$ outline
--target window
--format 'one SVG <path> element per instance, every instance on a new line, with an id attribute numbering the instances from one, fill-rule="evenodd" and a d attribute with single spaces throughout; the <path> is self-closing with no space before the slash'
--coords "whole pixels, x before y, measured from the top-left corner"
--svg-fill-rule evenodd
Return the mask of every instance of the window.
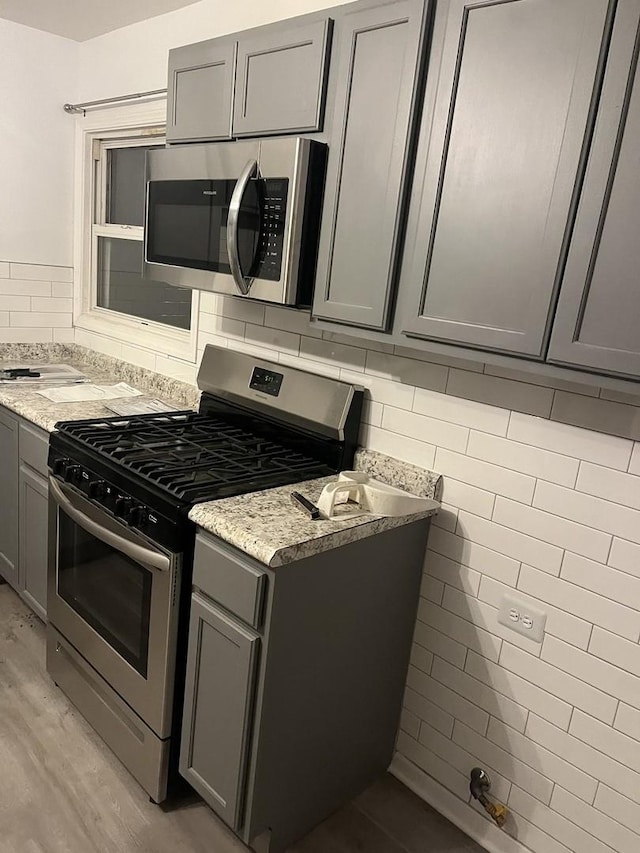
<path id="1" fill-rule="evenodd" d="M 162 105 L 147 104 L 125 107 L 87 116 L 77 122 L 78 143 L 77 180 L 81 189 L 76 210 L 76 277 L 81 284 L 76 305 L 75 325 L 80 329 L 108 337 L 120 344 L 128 344 L 188 360 L 195 359 L 199 294 L 195 291 L 145 278 L 143 274 L 144 250 L 145 158 L 147 152 L 164 145 L 164 127 L 158 124 L 164 119 Z"/>

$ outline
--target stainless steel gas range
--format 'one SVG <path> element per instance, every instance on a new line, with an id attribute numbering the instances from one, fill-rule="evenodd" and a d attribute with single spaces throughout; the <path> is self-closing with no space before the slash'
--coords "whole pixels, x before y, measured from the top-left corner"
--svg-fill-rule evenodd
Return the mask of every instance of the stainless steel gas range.
<path id="1" fill-rule="evenodd" d="M 59 423 L 50 440 L 50 516 L 47 671 L 157 803 L 163 800 L 177 764 L 194 533 L 187 511 L 196 503 L 320 477 L 351 466 L 360 422 L 362 391 L 351 385 L 209 345 L 204 355 L 197 382 L 203 393 L 199 411 Z"/>

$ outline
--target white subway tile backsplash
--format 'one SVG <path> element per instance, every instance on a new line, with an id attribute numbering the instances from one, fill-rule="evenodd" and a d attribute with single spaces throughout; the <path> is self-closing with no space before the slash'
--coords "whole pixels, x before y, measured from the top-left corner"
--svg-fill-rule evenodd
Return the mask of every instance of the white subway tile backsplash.
<path id="1" fill-rule="evenodd" d="M 432 653 L 448 661 L 454 665 L 460 668 L 464 667 L 467 651 L 466 647 L 462 644 L 428 625 L 418 619 L 414 632 L 414 642 L 428 650 Z"/>
<path id="2" fill-rule="evenodd" d="M 549 803 L 553 787 L 553 782 L 542 774 L 492 742 L 474 732 L 457 720 L 454 727 L 453 740 L 465 749 L 497 769 L 504 777 L 544 803 Z"/>
<path id="3" fill-rule="evenodd" d="M 313 361 L 326 361 L 356 371 L 364 371 L 367 351 L 363 348 L 349 346 L 317 338 L 307 337 L 301 337 L 300 354 Z"/>
<path id="4" fill-rule="evenodd" d="M 596 746 L 599 751 L 634 770 L 640 769 L 640 743 L 627 735 L 608 726 L 576 709 L 573 715 L 569 730 L 570 734 L 585 742 Z"/>
<path id="5" fill-rule="evenodd" d="M 538 366 L 530 364 L 531 370 L 522 369 L 518 370 L 508 367 L 486 364 L 483 369 L 485 374 L 514 380 L 519 382 L 567 391 L 588 396 L 598 397 L 600 389 L 596 386 L 548 376 L 538 372 Z"/>
<path id="6" fill-rule="evenodd" d="M 509 807 L 515 812 L 541 828 L 556 840 L 567 846 L 571 853 L 612 853 L 611 849 L 576 824 L 547 807 L 515 786 L 513 786 L 509 800 Z M 542 848 L 535 853 L 547 853 L 546 849 Z"/>
<path id="7" fill-rule="evenodd" d="M 256 344 L 268 348 L 266 349 L 281 351 L 291 354 L 298 355 L 301 351 L 301 342 L 300 335 L 280 330 L 252 324 L 246 322 L 245 329 L 245 338 L 248 343 Z"/>
<path id="8" fill-rule="evenodd" d="M 47 312 L 73 312 L 73 298 L 43 297 L 34 297 L 30 299 L 30 307 L 32 311 Z M 17 307 L 11 310 L 25 310 L 27 309 Z M 0 307 L 2 307 L 1 302 Z"/>
<path id="9" fill-rule="evenodd" d="M 509 424 L 508 437 L 514 440 L 569 456 L 625 471 L 629 463 L 633 443 L 628 440 L 595 432 L 577 427 L 513 412 Z"/>
<path id="10" fill-rule="evenodd" d="M 630 642 L 616 635 L 594 626 L 594 628 L 589 648 L 590 653 L 638 677 L 638 690 L 640 694 L 640 647 L 638 643 Z M 636 608 L 640 608 L 640 599 L 636 598 L 634 604 Z"/>
<path id="11" fill-rule="evenodd" d="M 553 420 L 559 421 L 565 424 L 573 424 L 583 428 L 600 431 L 609 435 L 633 439 L 640 439 L 640 409 L 636 407 L 558 391 L 555 395 L 551 416 Z"/>
<path id="12" fill-rule="evenodd" d="M 492 689 L 511 699 L 519 705 L 549 721 L 560 728 L 567 730 L 573 709 L 570 704 L 560 699 L 534 684 L 500 666 L 489 661 L 472 651 L 468 651 L 465 667 L 466 672 Z"/>
<path id="13" fill-rule="evenodd" d="M 449 367 L 454 367 L 478 373 L 483 373 L 483 366 L 481 362 L 448 355 L 444 355 L 428 351 L 400 345 L 396 345 L 394 348 L 394 354 L 404 357 L 430 363 L 437 364 Z"/>
<path id="14" fill-rule="evenodd" d="M 640 542 L 640 510 L 632 509 L 595 497 L 549 483 L 539 482 L 533 504 L 546 511 L 589 527 L 633 541 Z M 608 546 L 603 557 L 567 546 L 569 549 L 603 562 L 607 559 L 609 551 Z"/>
<path id="15" fill-rule="evenodd" d="M 600 785 L 596 797 L 594 805 L 598 810 L 634 832 L 638 835 L 635 849 L 640 851 L 640 805 L 621 795 L 604 785 Z"/>
<path id="16" fill-rule="evenodd" d="M 374 377 L 369 374 L 356 372 L 345 368 L 340 368 L 340 375 L 343 380 L 363 387 L 368 390 L 369 397 L 376 402 L 403 410 L 410 410 L 413 404 L 414 390 L 413 386 L 403 385 L 392 381 Z"/>
<path id="17" fill-rule="evenodd" d="M 73 343 L 75 340 L 75 331 L 73 328 L 61 329 L 57 329 L 55 328 L 52 330 L 53 334 L 53 341 L 59 343 Z"/>
<path id="18" fill-rule="evenodd" d="M 519 562 L 526 562 L 550 573 L 559 574 L 563 552 L 560 548 L 491 521 L 486 520 L 465 512 L 460 512 L 457 527 L 457 533 L 462 537 L 510 557 Z"/>
<path id="19" fill-rule="evenodd" d="M 598 783 L 596 779 L 580 770 L 570 763 L 537 744 L 519 732 L 495 719 L 491 719 L 487 733 L 487 738 L 498 746 L 556 783 L 571 791 L 582 800 L 589 804 L 593 803 Z"/>
<path id="20" fill-rule="evenodd" d="M 580 464 L 580 470 L 576 486 L 576 490 L 619 504 L 640 509 L 640 478 L 632 474 L 628 474 L 611 469 L 584 462 Z"/>
<path id="21" fill-rule="evenodd" d="M 69 267 L 49 266 L 43 265 L 16 263 L 10 263 L 10 278 L 30 280 L 45 280 L 51 282 L 55 281 L 60 282 L 73 282 L 73 270 Z"/>
<path id="22" fill-rule="evenodd" d="M 61 282 L 53 281 L 51 284 L 51 297 L 58 297 L 73 298 L 73 284 L 70 282 Z M 33 296 L 45 296 L 49 294 L 34 293 Z"/>
<path id="23" fill-rule="evenodd" d="M 4 316 L 0 315 L 0 333 L 0 342 L 7 343 L 32 343 L 49 342 L 53 341 L 53 329 L 49 328 L 5 328 Z M 74 331 L 70 328 L 69 331 Z"/>
<path id="24" fill-rule="evenodd" d="M 327 341 L 344 344 L 350 346 L 363 347 L 368 351 L 373 350 L 379 352 L 392 354 L 395 347 L 391 344 L 372 340 L 362 337 L 322 329 L 314 322 L 312 322 L 312 331 L 316 332 L 320 331 L 323 339 Z"/>
<path id="25" fill-rule="evenodd" d="M 443 392 L 446 388 L 448 373 L 448 368 L 442 366 L 400 357 L 396 355 L 382 353 L 370 350 L 367 354 L 366 363 L 366 372 L 373 375 L 411 385 Z"/>
<path id="26" fill-rule="evenodd" d="M 133 364 L 150 370 L 155 371 L 156 367 L 156 353 L 139 347 L 123 344 L 121 350 L 121 356 L 124 360 Z"/>
<path id="27" fill-rule="evenodd" d="M 430 673 L 433 661 L 433 654 L 418 644 L 414 643 L 411 650 L 410 663 L 416 668 L 426 674 Z"/>
<path id="28" fill-rule="evenodd" d="M 638 612 L 561 579 L 551 577 L 529 566 L 522 565 L 517 587 L 537 599 L 554 605 L 561 609 L 634 641 L 640 637 L 640 616 Z"/>
<path id="29" fill-rule="evenodd" d="M 476 706 L 520 731 L 524 731 L 527 718 L 527 710 L 508 697 L 492 689 L 482 682 L 437 657 L 432 665 L 431 677 Z"/>
<path id="30" fill-rule="evenodd" d="M 640 711 L 623 703 L 620 703 L 614 724 L 614 727 L 640 742 Z"/>
<path id="31" fill-rule="evenodd" d="M 628 468 L 629 472 L 636 475 L 640 475 L 640 442 L 636 442 L 632 453 L 632 457 Z"/>
<path id="32" fill-rule="evenodd" d="M 430 601 L 437 604 L 441 604 L 444 590 L 444 584 L 440 581 L 432 577 L 427 574 L 423 574 L 421 584 L 420 595 Z"/>
<path id="33" fill-rule="evenodd" d="M 479 376 L 474 373 L 451 368 L 446 393 L 452 395 L 538 416 L 549 417 L 555 391 L 549 388 L 486 375 Z"/>
<path id="34" fill-rule="evenodd" d="M 545 542 L 550 542 L 561 548 L 570 549 L 575 552 L 606 563 L 612 538 L 607 534 L 540 509 L 527 506 L 501 497 L 497 497 L 493 518 L 498 523 L 539 539 Z M 537 507 L 541 500 L 538 496 L 542 488 L 550 485 L 539 480 L 534 501 Z"/>
<path id="35" fill-rule="evenodd" d="M 8 278 L 10 273 L 10 266 L 8 262 L 0 262 L 0 278 Z"/>
<path id="36" fill-rule="evenodd" d="M 372 425 L 364 424 L 361 430 L 361 444 L 371 449 L 424 468 L 432 469 L 435 456 L 435 447 L 415 439 L 404 437 L 400 435 Z"/>
<path id="37" fill-rule="evenodd" d="M 474 459 L 466 455 L 439 448 L 436 453 L 435 465 L 438 472 L 445 476 L 445 485 L 449 477 L 465 483 L 477 486 L 496 494 L 508 497 L 531 505 L 535 487 L 535 479 L 494 464 Z"/>
<path id="38" fill-rule="evenodd" d="M 609 818 L 578 799 L 571 793 L 561 787 L 557 786 L 554 791 L 551 803 L 551 808 L 566 817 L 606 844 L 610 845 L 610 849 L 625 853 L 637 853 L 640 843 L 640 836 L 636 835 Z"/>
<path id="39" fill-rule="evenodd" d="M 566 552 L 564 558 L 560 576 L 565 580 L 634 609 L 640 610 L 640 579 L 579 556 Z"/>
<path id="40" fill-rule="evenodd" d="M 465 538 L 447 530 L 432 528 L 429 538 L 429 545 L 432 550 L 447 557 L 454 563 L 461 563 L 483 574 L 501 581 L 512 586 L 516 584 L 521 563 L 513 559 L 481 545 L 469 538 Z"/>
<path id="41" fill-rule="evenodd" d="M 0 295 L 0 311 L 4 312 L 13 311 L 31 311 L 31 299 L 29 296 L 7 295 Z"/>
<path id="42" fill-rule="evenodd" d="M 49 313 L 32 311 L 30 312 L 10 311 L 10 325 L 23 328 L 34 327 L 50 328 L 53 327 L 63 328 L 72 326 L 72 315 L 63 313 Z"/>
<path id="43" fill-rule="evenodd" d="M 434 778 L 441 784 L 460 798 L 464 799 L 468 790 L 468 780 L 464 773 L 454 768 L 450 762 L 448 757 L 444 759 L 437 755 L 422 744 L 417 742 L 404 732 L 400 732 L 397 743 L 398 751 Z"/>
<path id="44" fill-rule="evenodd" d="M 482 734 L 486 733 L 489 720 L 489 714 L 475 703 L 466 699 L 461 695 L 430 676 L 422 676 L 419 682 L 415 683 L 414 689 L 418 692 L 427 697 L 441 709 L 448 709 L 455 713 L 455 717 L 463 722 L 471 728 Z M 428 722 L 434 726 L 432 722 L 423 717 Z"/>
<path id="45" fill-rule="evenodd" d="M 464 510 L 487 519 L 492 517 L 495 501 L 495 494 L 449 477 L 443 478 L 442 497 L 460 510 Z M 436 461 L 433 466 L 438 469 Z"/>
<path id="46" fill-rule="evenodd" d="M 543 610 L 547 615 L 545 631 L 555 636 L 583 649 L 587 649 L 591 636 L 593 625 L 586 620 L 581 619 L 566 611 L 523 593 L 519 589 L 516 594 L 523 602 Z M 514 590 L 490 577 L 484 576 L 481 582 L 477 597 L 495 607 L 500 607 L 505 594 L 514 594 Z"/>
<path id="47" fill-rule="evenodd" d="M 6 295 L 27 296 L 37 296 L 46 297 L 52 295 L 52 283 L 48 281 L 34 281 L 14 279 L 4 279 L 0 278 L 0 294 Z"/>
<path id="48" fill-rule="evenodd" d="M 640 803 L 640 774 L 613 759 L 596 748 L 565 732 L 533 714 L 530 714 L 525 734 L 532 740 L 573 764 L 606 785 Z"/>
<path id="49" fill-rule="evenodd" d="M 266 326 L 299 334 L 309 337 L 322 337 L 322 331 L 312 326 L 309 312 L 292 309 L 288 309 L 277 306 L 260 306 L 256 305 L 252 307 L 262 309 L 262 316 L 256 312 L 253 318 L 246 317 L 247 322 L 259 324 L 263 323 Z"/>
<path id="50" fill-rule="evenodd" d="M 467 783 L 465 799 L 468 799 L 469 785 L 469 769 L 481 763 L 480 756 L 452 740 L 446 738 L 427 723 L 423 723 L 420 730 L 419 741 L 431 751 L 445 760 L 458 770 L 465 775 Z M 485 759 L 483 765 L 491 778 L 492 786 L 492 795 L 503 802 L 507 800 L 511 787 L 511 782 L 495 767 Z M 479 734 L 478 739 L 483 740 Z"/>
<path id="51" fill-rule="evenodd" d="M 500 665 L 560 699 L 593 715 L 609 723 L 613 722 L 618 701 L 610 695 L 561 670 L 555 663 L 540 659 L 505 642 L 500 657 Z"/>
<path id="52" fill-rule="evenodd" d="M 432 524 L 450 532 L 454 532 L 456 528 L 458 516 L 458 508 L 452 506 L 443 501 L 441 501 L 440 507 L 436 515 L 432 519 Z"/>
<path id="53" fill-rule="evenodd" d="M 509 422 L 509 411 L 473 401 L 442 394 L 417 387 L 413 407 L 415 412 L 451 423 L 502 436 L 506 435 Z"/>
<path id="54" fill-rule="evenodd" d="M 425 571 L 442 582 L 461 590 L 469 595 L 477 596 L 482 575 L 478 572 L 433 551 L 427 551 L 425 562 Z"/>
<path id="55" fill-rule="evenodd" d="M 542 659 L 557 669 L 585 682 L 585 686 L 598 685 L 598 693 L 604 690 L 602 704 L 602 708 L 590 708 L 578 702 L 573 703 L 579 708 L 611 725 L 617 709 L 617 701 L 621 699 L 635 707 L 640 707 L 640 682 L 637 677 L 588 653 L 578 649 L 547 634 L 543 644 Z M 611 713 L 611 703 L 606 703 L 606 697 L 615 703 Z"/>
<path id="56" fill-rule="evenodd" d="M 575 484 L 580 463 L 575 459 L 511 440 L 471 430 L 467 450 L 468 455 L 494 464 L 510 470 L 571 487 Z"/>
<path id="57" fill-rule="evenodd" d="M 446 635 L 468 647 L 477 651 L 485 657 L 497 662 L 498 660 L 502 641 L 498 637 L 447 611 L 422 599 L 419 604 L 418 611 L 418 619 Z"/>
<path id="58" fill-rule="evenodd" d="M 425 686 L 421 680 L 423 673 L 410 666 L 407 677 L 407 688 L 405 692 L 403 703 L 406 708 L 418 715 L 421 721 L 425 721 L 434 728 L 449 738 L 452 734 L 454 720 L 453 716 L 432 703 L 424 692 Z M 425 677 L 428 685 L 429 678 Z"/>
<path id="59" fill-rule="evenodd" d="M 453 425 L 440 420 L 400 409 L 386 404 L 382 422 L 383 427 L 389 431 L 418 439 L 440 447 L 444 447 L 454 450 L 464 451 L 468 438 L 469 431 L 464 427 Z"/>
<path id="60" fill-rule="evenodd" d="M 400 733 L 404 732 L 414 739 L 418 737 L 420 725 L 420 719 L 412 712 L 405 708 L 403 708 L 401 712 L 399 727 L 400 729 Z"/>

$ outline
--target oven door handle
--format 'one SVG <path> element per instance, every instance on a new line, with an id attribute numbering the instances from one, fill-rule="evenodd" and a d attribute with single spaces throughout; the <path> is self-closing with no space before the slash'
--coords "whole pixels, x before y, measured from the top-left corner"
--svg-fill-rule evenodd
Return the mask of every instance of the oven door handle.
<path id="1" fill-rule="evenodd" d="M 165 555 L 134 543 L 106 528 L 87 516 L 77 508 L 61 488 L 53 477 L 49 477 L 49 484 L 51 493 L 58 506 L 74 521 L 88 533 L 135 561 L 147 567 L 169 572 L 171 560 Z"/>
<path id="2" fill-rule="evenodd" d="M 238 236 L 240 211 L 242 200 L 250 180 L 257 175 L 258 167 L 257 161 L 253 159 L 247 162 L 237 181 L 230 201 L 227 222 L 227 249 L 231 271 L 235 284 L 242 295 L 248 295 L 252 282 L 252 278 L 243 276 L 239 255 Z"/>

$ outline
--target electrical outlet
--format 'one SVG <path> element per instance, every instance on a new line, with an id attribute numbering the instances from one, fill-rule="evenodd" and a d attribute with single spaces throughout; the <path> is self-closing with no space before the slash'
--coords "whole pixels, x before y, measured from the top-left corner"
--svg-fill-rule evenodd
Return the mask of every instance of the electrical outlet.
<path id="1" fill-rule="evenodd" d="M 547 616 L 545 612 L 533 606 L 527 601 L 514 595 L 505 594 L 501 602 L 498 613 L 498 622 L 511 629 L 536 642 L 541 643 L 543 639 Z"/>

